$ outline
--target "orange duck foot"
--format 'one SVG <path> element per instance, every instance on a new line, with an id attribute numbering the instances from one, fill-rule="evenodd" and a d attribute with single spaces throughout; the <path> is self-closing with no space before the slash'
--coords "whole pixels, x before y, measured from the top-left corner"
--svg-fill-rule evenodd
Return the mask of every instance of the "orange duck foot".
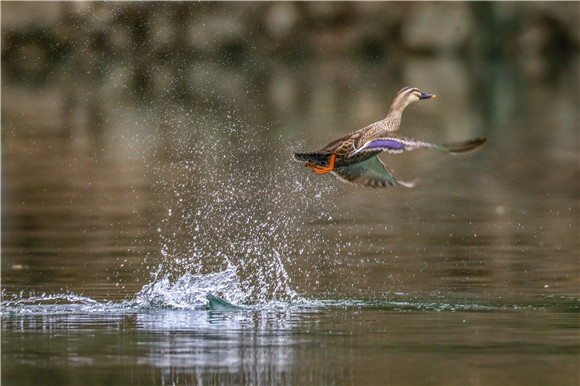
<path id="1" fill-rule="evenodd" d="M 315 164 L 311 162 L 310 162 L 305 166 L 307 167 L 314 171 L 315 173 L 322 174 L 330 172 L 334 170 L 335 159 L 336 155 L 332 153 L 329 164 L 327 167 L 320 166 Z"/>

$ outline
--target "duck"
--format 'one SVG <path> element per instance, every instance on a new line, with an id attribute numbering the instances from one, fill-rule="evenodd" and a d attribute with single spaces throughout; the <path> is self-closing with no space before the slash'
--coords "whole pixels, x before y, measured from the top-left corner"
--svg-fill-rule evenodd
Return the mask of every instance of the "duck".
<path id="1" fill-rule="evenodd" d="M 396 94 L 385 118 L 334 140 L 317 151 L 302 153 L 294 153 L 294 160 L 301 162 L 305 162 L 305 166 L 318 174 L 332 173 L 343 180 L 359 186 L 376 188 L 381 187 L 398 186 L 411 187 L 415 186 L 415 182 L 406 182 L 398 180 L 391 174 L 391 170 L 377 156 L 383 152 L 398 153 L 424 148 L 454 155 L 471 152 L 480 149 L 486 141 L 486 138 L 480 137 L 461 142 L 446 144 L 435 144 L 403 136 L 397 134 L 401 123 L 402 114 L 406 107 L 418 101 L 436 98 L 436 94 L 428 94 L 414 87 L 404 87 Z"/>

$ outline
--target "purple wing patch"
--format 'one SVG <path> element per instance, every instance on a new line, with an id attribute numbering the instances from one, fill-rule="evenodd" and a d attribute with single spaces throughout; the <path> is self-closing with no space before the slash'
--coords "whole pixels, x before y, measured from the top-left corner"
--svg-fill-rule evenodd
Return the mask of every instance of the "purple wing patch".
<path id="1" fill-rule="evenodd" d="M 376 140 L 375 140 L 365 147 L 366 149 L 377 148 L 384 148 L 394 150 L 401 150 L 405 148 L 405 144 L 401 142 L 395 140 L 387 139 L 378 139 Z"/>

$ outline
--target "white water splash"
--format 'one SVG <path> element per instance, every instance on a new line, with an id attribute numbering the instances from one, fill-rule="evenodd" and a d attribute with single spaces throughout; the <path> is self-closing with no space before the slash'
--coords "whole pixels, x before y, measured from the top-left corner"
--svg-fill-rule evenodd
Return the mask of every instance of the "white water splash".
<path id="1" fill-rule="evenodd" d="M 260 131 L 252 130 L 243 122 L 233 119 L 222 127 L 202 128 L 203 121 L 186 123 L 192 130 L 173 124 L 166 135 L 178 137 L 181 148 L 176 160 L 161 162 L 153 167 L 158 184 L 154 189 L 165 209 L 161 224 L 152 225 L 158 230 L 161 243 L 161 255 L 156 260 L 151 280 L 136 296 L 137 304 L 189 309 L 207 304 L 206 295 L 219 296 L 234 304 L 258 304 L 299 300 L 299 293 L 293 288 L 291 268 L 304 249 L 304 243 L 323 237 L 310 229 L 307 240 L 299 230 L 309 216 L 329 218 L 329 209 L 321 195 L 315 196 L 313 192 L 332 189 L 317 180 L 320 185 L 313 187 L 309 180 L 304 178 L 303 170 L 291 161 L 291 153 L 271 155 L 263 149 L 270 148 L 263 138 L 258 138 Z"/>
<path id="2" fill-rule="evenodd" d="M 167 274 L 161 279 L 145 285 L 135 298 L 135 304 L 139 306 L 182 309 L 198 309 L 207 305 L 206 295 L 212 295 L 221 297 L 232 303 L 241 303 L 244 299 L 240 281 L 236 271 L 236 267 L 230 265 L 226 270 L 218 272 L 205 274 L 194 274 L 187 272 L 176 280 L 172 282 Z"/>

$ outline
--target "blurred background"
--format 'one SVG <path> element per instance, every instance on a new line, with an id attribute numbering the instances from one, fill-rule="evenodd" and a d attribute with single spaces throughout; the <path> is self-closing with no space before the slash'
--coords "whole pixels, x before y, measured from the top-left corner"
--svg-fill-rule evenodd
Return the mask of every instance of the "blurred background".
<path id="1" fill-rule="evenodd" d="M 527 4 L 468 3 L 464 4 L 323 2 L 305 3 L 147 3 L 111 4 L 94 2 L 4 3 L 2 7 L 2 77 L 5 94 L 2 105 L 4 127 L 19 134 L 38 131 L 71 139 L 110 135 L 119 131 L 122 119 L 133 121 L 119 104 L 143 108 L 154 117 L 181 106 L 189 110 L 207 111 L 216 106 L 233 111 L 247 120 L 270 124 L 277 131 L 294 132 L 299 123 L 304 128 L 304 114 L 310 115 L 305 132 L 314 127 L 325 129 L 330 118 L 354 127 L 363 122 L 378 120 L 375 110 L 386 110 L 393 94 L 407 83 L 444 95 L 442 103 L 431 112 L 454 110 L 454 125 L 488 131 L 509 120 L 521 104 L 531 104 L 543 94 L 559 115 L 576 105 L 579 34 L 577 4 L 542 2 Z M 140 133 L 155 130 L 154 124 L 137 128 Z M 568 84 L 566 91 L 554 91 Z"/>
<path id="2" fill-rule="evenodd" d="M 381 384 L 578 384 L 579 224 L 580 172 L 580 6 L 578 2 L 1 2 L 2 276 L 2 384 L 122 384 L 208 383 Z M 415 188 L 365 189 L 345 184 L 329 174 L 317 175 L 292 160 L 292 153 L 320 148 L 331 140 L 383 118 L 396 92 L 407 85 L 438 96 L 406 108 L 400 134 L 441 144 L 483 135 L 489 140 L 479 152 L 459 157 L 426 151 L 380 156 L 402 181 L 420 180 Z M 256 309 L 252 312 L 206 312 L 208 294 Z"/>
<path id="3" fill-rule="evenodd" d="M 363 208 L 381 206 L 386 196 L 392 209 L 456 205 L 457 196 L 486 201 L 501 214 L 514 203 L 542 202 L 562 196 L 574 203 L 579 196 L 579 5 L 573 2 L 359 3 L 350 2 L 192 3 L 2 2 L 2 260 L 4 289 L 19 290 L 35 283 L 58 289 L 90 285 L 77 279 L 78 269 L 71 261 L 81 261 L 96 288 L 119 285 L 124 276 L 132 294 L 142 286 L 129 262 L 145 267 L 142 256 L 192 257 L 204 241 L 207 256 L 227 229 L 240 233 L 239 217 L 258 216 L 260 222 L 285 206 L 284 216 L 298 219 L 288 227 L 314 220 L 298 218 L 305 213 L 344 213 L 358 220 L 367 218 Z M 446 142 L 484 135 L 490 139 L 485 151 L 471 159 L 412 154 L 388 159 L 400 179 L 422 178 L 422 187 L 411 192 L 394 189 L 377 194 L 344 185 L 326 175 L 317 179 L 290 160 L 293 151 L 317 148 L 338 136 L 383 118 L 395 93 L 407 84 L 438 95 L 438 99 L 412 106 L 405 114 L 401 133 L 430 141 Z M 566 210 L 572 223 L 562 235 L 569 243 L 577 229 L 577 203 L 559 210 L 546 203 L 547 211 Z M 296 192 L 290 207 L 279 198 L 306 179 L 311 184 Z M 189 239 L 201 220 L 207 230 L 195 244 Z M 336 207 L 315 202 L 322 191 Z M 171 219 L 167 209 L 178 206 L 182 217 Z M 538 223 L 561 221 L 557 215 L 537 218 Z M 376 222 L 395 226 L 393 217 Z M 244 205 L 248 208 L 235 216 L 231 213 Z M 254 234 L 247 236 L 247 243 L 257 240 Z M 296 244 L 306 242 L 296 234 Z M 464 204 L 475 208 L 480 201 Z M 229 203 L 218 211 L 219 202 Z M 297 255 L 296 246 L 287 253 Z"/>

